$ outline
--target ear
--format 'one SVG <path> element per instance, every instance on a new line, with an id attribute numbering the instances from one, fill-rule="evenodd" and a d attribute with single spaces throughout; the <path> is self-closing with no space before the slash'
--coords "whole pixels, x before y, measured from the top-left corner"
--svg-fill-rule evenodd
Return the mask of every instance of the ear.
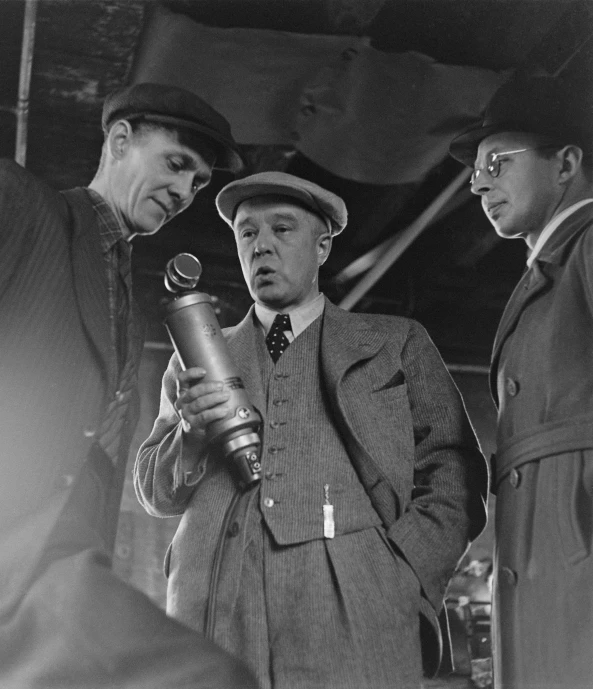
<path id="1" fill-rule="evenodd" d="M 330 232 L 325 232 L 319 236 L 317 241 L 317 245 L 318 265 L 320 266 L 324 264 L 330 254 L 333 238 Z"/>
<path id="2" fill-rule="evenodd" d="M 556 155 L 560 163 L 559 182 L 564 184 L 573 179 L 582 168 L 583 151 L 580 147 L 573 145 L 568 145 L 558 151 Z"/>
<path id="3" fill-rule="evenodd" d="M 126 120 L 119 120 L 110 129 L 107 139 L 108 149 L 112 157 L 117 160 L 121 160 L 126 154 L 130 147 L 134 135 L 130 123 Z"/>

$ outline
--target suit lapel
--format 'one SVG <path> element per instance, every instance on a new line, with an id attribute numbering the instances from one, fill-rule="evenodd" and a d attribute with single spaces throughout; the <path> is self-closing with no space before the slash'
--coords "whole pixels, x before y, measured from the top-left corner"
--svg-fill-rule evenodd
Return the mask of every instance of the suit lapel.
<path id="1" fill-rule="evenodd" d="M 339 402 L 340 383 L 348 370 L 357 363 L 374 357 L 384 345 L 387 339 L 387 334 L 375 330 L 360 316 L 343 310 L 333 305 L 326 298 L 321 335 L 321 356 L 322 370 L 326 387 L 332 398 Z"/>
<path id="2" fill-rule="evenodd" d="M 112 343 L 107 276 L 102 254 L 99 233 L 95 231 L 96 221 L 93 209 L 84 190 L 77 188 L 66 192 L 62 192 L 68 203 L 74 220 L 72 246 L 72 260 L 75 290 L 81 319 L 89 337 L 98 354 L 104 372 L 109 382 L 115 374 L 116 357 L 111 355 Z"/>
<path id="3" fill-rule="evenodd" d="M 348 415 L 347 406 L 341 397 L 345 394 L 343 382 L 349 371 L 355 364 L 375 357 L 384 346 L 388 338 L 388 334 L 373 329 L 361 316 L 347 312 L 335 306 L 326 300 L 321 335 L 321 371 L 324 387 L 328 394 L 335 421 L 347 449 L 348 454 L 361 482 L 370 498 L 374 508 L 387 528 L 397 519 L 400 509 L 397 496 L 391 484 L 364 445 L 364 438 L 359 437 Z"/>
<path id="4" fill-rule="evenodd" d="M 262 385 L 261 375 L 256 344 L 257 328 L 254 318 L 254 307 L 252 306 L 243 320 L 236 326 L 226 332 L 227 341 L 232 358 L 238 369 L 247 391 L 251 402 L 257 409 L 263 417 L 265 413 L 265 397 Z"/>

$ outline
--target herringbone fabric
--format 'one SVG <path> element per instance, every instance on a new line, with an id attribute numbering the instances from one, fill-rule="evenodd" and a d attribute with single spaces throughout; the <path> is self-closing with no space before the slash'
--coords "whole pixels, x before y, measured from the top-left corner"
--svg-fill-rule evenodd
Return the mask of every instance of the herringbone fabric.
<path id="1" fill-rule="evenodd" d="M 290 316 L 287 314 L 277 314 L 274 320 L 271 328 L 266 338 L 266 346 L 275 364 L 284 352 L 290 343 L 285 334 L 285 330 L 291 330 Z"/>

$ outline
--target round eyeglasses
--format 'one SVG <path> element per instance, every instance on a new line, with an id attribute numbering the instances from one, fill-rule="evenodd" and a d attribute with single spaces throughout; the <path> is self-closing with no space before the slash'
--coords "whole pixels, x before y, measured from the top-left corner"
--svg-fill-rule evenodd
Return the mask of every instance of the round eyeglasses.
<path id="1" fill-rule="evenodd" d="M 508 151 L 487 154 L 487 162 L 485 166 L 481 168 L 474 168 L 469 181 L 470 185 L 474 185 L 479 175 L 485 171 L 493 178 L 499 177 L 501 170 L 501 165 L 504 160 L 504 156 L 519 154 L 524 152 L 538 150 L 548 148 L 554 148 L 553 144 L 546 145 L 530 148 L 519 149 Z"/>

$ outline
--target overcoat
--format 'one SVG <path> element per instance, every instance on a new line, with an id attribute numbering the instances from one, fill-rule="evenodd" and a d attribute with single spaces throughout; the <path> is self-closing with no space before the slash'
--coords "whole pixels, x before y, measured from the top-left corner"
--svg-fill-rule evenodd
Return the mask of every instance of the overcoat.
<path id="1" fill-rule="evenodd" d="M 499 409 L 497 451 L 493 468 L 496 503 L 495 596 L 494 634 L 496 687 L 502 689 L 590 687 L 593 674 L 593 595 L 593 563 L 591 555 L 593 524 L 593 203 L 576 210 L 555 230 L 532 265 L 519 282 L 505 310 L 495 340 L 491 377 L 493 394 Z"/>
<path id="2" fill-rule="evenodd" d="M 0 162 L 0 685 L 5 689 L 26 689 L 37 686 L 84 689 L 180 686 L 236 686 L 235 665 L 223 654 L 191 631 L 170 620 L 143 595 L 120 582 L 110 570 L 110 555 L 114 540 L 128 451 L 138 412 L 135 384 L 123 423 L 120 450 L 116 465 L 95 460 L 90 451 L 107 404 L 119 393 L 120 380 L 111 329 L 107 278 L 96 216 L 85 189 L 58 193 L 10 160 Z M 140 327 L 131 326 L 128 356 L 137 363 L 143 343 Z"/>
<path id="3" fill-rule="evenodd" d="M 405 318 L 349 313 L 326 301 L 321 328 L 320 358 L 321 384 L 350 459 L 382 523 L 391 547 L 410 564 L 422 588 L 421 612 L 435 632 L 425 649 L 429 668 L 434 670 L 439 654 L 436 615 L 441 609 L 446 586 L 459 558 L 485 525 L 487 484 L 486 465 L 466 415 L 463 403 L 434 345 L 420 324 Z M 168 609 L 176 616 L 199 628 L 203 619 L 192 611 L 203 610 L 215 545 L 234 488 L 231 481 L 220 481 L 211 466 L 222 459 L 213 452 L 196 459 L 186 448 L 174 403 L 176 395 L 175 379 L 181 365 L 174 354 L 164 376 L 160 411 L 151 435 L 140 449 L 135 468 L 135 485 L 139 499 L 150 513 L 159 516 L 183 515 L 170 554 Z M 256 324 L 252 308 L 240 324 L 223 332 L 253 405 L 265 415 L 266 405 L 256 353 Z M 293 480 L 292 493 L 298 497 L 284 501 L 286 523 L 299 523 L 298 496 L 299 490 L 306 491 L 306 478 Z"/>

